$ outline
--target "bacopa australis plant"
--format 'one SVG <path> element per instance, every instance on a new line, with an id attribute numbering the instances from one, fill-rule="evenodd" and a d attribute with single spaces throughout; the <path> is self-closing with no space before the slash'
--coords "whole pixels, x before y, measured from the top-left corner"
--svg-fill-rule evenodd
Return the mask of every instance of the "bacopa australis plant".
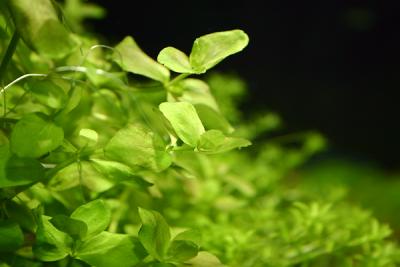
<path id="1" fill-rule="evenodd" d="M 71 0 L 65 2 L 64 6 L 49 0 L 1 0 L 0 5 L 1 88 L 0 148 L 0 266 L 96 266 L 100 267 L 149 266 L 186 266 L 201 267 L 238 266 L 399 266 L 399 248 L 386 238 L 392 233 L 388 226 L 380 223 L 367 212 L 352 205 L 333 194 L 331 198 L 310 198 L 306 189 L 296 190 L 287 184 L 286 176 L 324 146 L 324 139 L 315 132 L 296 134 L 294 138 L 260 141 L 251 146 L 251 141 L 277 127 L 280 118 L 268 112 L 246 123 L 236 105 L 244 92 L 245 84 L 233 75 L 213 74 L 201 76 L 227 57 L 243 50 L 248 45 L 248 36 L 241 30 L 220 31 L 196 38 L 189 55 L 173 47 L 162 48 L 156 61 L 144 53 L 132 37 L 127 37 L 114 47 L 103 45 L 82 30 L 81 21 L 87 15 L 101 15 L 101 9 Z"/>

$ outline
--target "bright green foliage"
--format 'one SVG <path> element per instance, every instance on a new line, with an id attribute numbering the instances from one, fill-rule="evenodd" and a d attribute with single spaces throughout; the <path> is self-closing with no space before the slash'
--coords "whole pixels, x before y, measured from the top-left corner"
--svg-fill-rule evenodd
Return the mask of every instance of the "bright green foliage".
<path id="1" fill-rule="evenodd" d="M 208 74 L 202 79 L 187 76 L 204 73 L 227 57 L 242 50 L 248 43 L 248 36 L 241 29 L 207 34 L 196 39 L 189 57 L 171 46 L 161 50 L 156 61 L 142 51 L 132 37 L 126 37 L 114 48 L 102 45 L 89 34 L 72 33 L 63 25 L 64 20 L 77 32 L 83 33 L 82 21 L 87 17 L 101 17 L 102 10 L 78 0 L 66 0 L 64 12 L 52 0 L 0 0 L 0 49 L 2 53 L 0 69 L 0 197 L 0 266 L 149 267 L 307 267 L 356 266 L 391 267 L 400 266 L 400 250 L 395 240 L 400 226 L 398 211 L 400 185 L 393 179 L 387 185 L 377 180 L 385 175 L 370 168 L 335 163 L 303 165 L 315 154 L 325 148 L 327 142 L 321 135 L 313 131 L 280 136 L 276 131 L 283 124 L 276 113 L 244 114 L 236 107 L 245 97 L 246 85 L 238 76 L 216 73 Z M 357 207 L 358 202 L 373 209 L 375 217 L 369 212 Z M 391 199 L 376 198 L 383 193 Z M 181 74 L 170 77 L 170 71 Z M 390 223 L 394 230 L 379 220 Z"/>
<path id="2" fill-rule="evenodd" d="M 232 31 L 219 32 L 205 35 L 200 37 L 195 40 L 189 57 L 181 51 L 175 48 L 171 47 L 164 48 L 159 54 L 157 60 L 168 68 L 176 72 L 181 73 L 199 74 L 204 73 L 209 69 L 213 67 L 225 58 L 242 50 L 247 46 L 249 40 L 247 34 L 240 30 L 230 30 Z"/>

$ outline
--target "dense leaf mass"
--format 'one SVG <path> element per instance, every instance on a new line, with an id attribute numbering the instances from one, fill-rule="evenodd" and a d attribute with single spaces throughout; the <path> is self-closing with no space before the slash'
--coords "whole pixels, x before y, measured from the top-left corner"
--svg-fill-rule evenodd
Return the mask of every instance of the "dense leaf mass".
<path id="1" fill-rule="evenodd" d="M 162 49 L 156 60 L 146 55 L 132 37 L 127 37 L 114 47 L 103 45 L 89 33 L 85 33 L 81 23 L 85 16 L 97 17 L 104 13 L 101 8 L 74 0 L 66 0 L 63 7 L 52 0 L 0 0 L 0 50 L 2 54 L 0 69 L 0 127 L 0 266 L 75 266 L 120 267 L 191 266 L 196 267 L 319 266 L 369 266 L 392 267 L 400 265 L 400 249 L 392 239 L 390 226 L 381 223 L 368 212 L 347 201 L 346 194 L 349 190 L 345 183 L 333 187 L 321 181 L 318 192 L 305 177 L 321 176 L 318 171 L 302 172 L 300 167 L 311 157 L 325 147 L 325 139 L 316 132 L 297 133 L 287 136 L 262 139 L 281 126 L 279 117 L 272 113 L 259 114 L 246 121 L 237 106 L 245 91 L 245 84 L 236 76 L 214 73 L 193 77 L 187 76 L 203 74 L 226 58 L 244 49 L 249 41 L 247 34 L 238 29 L 208 34 L 197 38 L 189 55 L 173 47 Z"/>

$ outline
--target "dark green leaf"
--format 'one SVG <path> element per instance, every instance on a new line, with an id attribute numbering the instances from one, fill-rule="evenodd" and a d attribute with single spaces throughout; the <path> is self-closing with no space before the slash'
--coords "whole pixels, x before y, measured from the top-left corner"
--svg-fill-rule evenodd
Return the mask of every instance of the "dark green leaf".
<path id="1" fill-rule="evenodd" d="M 28 83 L 28 87 L 32 94 L 40 103 L 55 109 L 62 108 L 66 104 L 67 100 L 67 96 L 63 89 L 54 83 L 48 80 L 33 80 Z"/>
<path id="2" fill-rule="evenodd" d="M 159 108 L 163 114 L 168 120 L 171 124 L 179 138 L 185 143 L 195 148 L 200 137 L 205 131 L 204 127 L 193 105 L 187 102 L 164 102 L 159 105 Z"/>
<path id="3" fill-rule="evenodd" d="M 21 229 L 18 224 L 12 222 L 6 221 L 1 221 L 0 224 L 0 252 L 10 252 L 16 250 L 21 247 L 24 241 L 24 237 Z"/>
<path id="4" fill-rule="evenodd" d="M 59 230 L 52 225 L 49 221 L 51 217 L 40 215 L 38 217 L 38 227 L 36 233 L 36 241 L 33 247 L 33 252 L 37 258 L 43 261 L 55 261 L 60 260 L 64 258 L 71 253 L 72 239 L 65 233 Z"/>
<path id="5" fill-rule="evenodd" d="M 139 215 L 142 222 L 142 225 L 139 231 L 138 236 L 140 241 L 149 254 L 155 258 L 162 261 L 165 257 L 170 243 L 170 238 L 171 238 L 169 226 L 161 214 L 155 211 L 152 211 L 141 208 L 139 208 Z"/>
<path id="6" fill-rule="evenodd" d="M 141 244 L 134 242 L 133 238 L 127 235 L 110 233 L 108 232 L 103 232 L 86 241 L 77 248 L 76 256 L 75 257 L 86 262 L 92 266 L 101 267 L 129 267 L 134 266 L 144 257 L 137 246 Z"/>
<path id="7" fill-rule="evenodd" d="M 74 239 L 82 239 L 86 236 L 87 230 L 87 225 L 82 221 L 70 218 L 70 217 L 63 215 L 58 215 L 54 217 L 49 221 L 57 228 L 57 229 L 69 235 Z"/>
<path id="8" fill-rule="evenodd" d="M 10 153 L 8 145 L 2 145 L 0 148 L 0 188 L 15 186 L 24 185 L 37 181 L 43 178 L 44 170 L 42 166 L 37 160 L 33 159 L 24 158 L 20 158 Z"/>
<path id="9" fill-rule="evenodd" d="M 113 56 L 114 61 L 118 63 L 123 70 L 137 74 L 145 76 L 154 80 L 160 81 L 161 83 L 165 83 L 169 81 L 170 72 L 163 66 L 152 59 L 143 52 L 136 43 L 133 38 L 129 36 L 125 38 L 115 47 L 116 51 Z"/>
<path id="10" fill-rule="evenodd" d="M 230 31 L 218 32 L 205 35 L 200 37 L 195 40 L 192 49 L 189 59 L 190 60 L 190 64 L 196 73 L 203 73 L 217 64 L 225 58 L 240 51 L 246 47 L 249 40 L 247 34 L 240 30 L 232 30 Z"/>
<path id="11" fill-rule="evenodd" d="M 109 224 L 111 219 L 111 212 L 108 206 L 100 199 L 92 201 L 79 207 L 71 214 L 70 218 L 84 222 L 87 226 L 87 232 L 85 236 L 85 240 L 96 235 L 105 230 Z"/>
<path id="12" fill-rule="evenodd" d="M 131 167 L 133 171 L 136 171 L 145 168 L 157 171 L 161 171 L 167 168 L 171 163 L 171 157 L 165 150 L 165 146 L 161 138 L 142 125 L 138 124 L 131 124 L 117 132 L 113 138 L 109 142 L 104 149 L 106 157 L 109 159 L 123 163 Z"/>
<path id="13" fill-rule="evenodd" d="M 11 134 L 10 143 L 11 150 L 20 157 L 35 158 L 42 156 L 60 146 L 64 138 L 63 129 L 59 127 L 52 122 L 47 120 L 36 114 L 28 114 L 18 121 Z"/>

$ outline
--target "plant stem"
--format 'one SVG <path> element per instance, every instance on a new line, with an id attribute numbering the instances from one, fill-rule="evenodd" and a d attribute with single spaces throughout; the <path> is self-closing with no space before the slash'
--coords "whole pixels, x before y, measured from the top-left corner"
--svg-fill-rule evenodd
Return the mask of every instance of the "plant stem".
<path id="1" fill-rule="evenodd" d="M 18 43 L 19 37 L 19 33 L 16 31 L 15 30 L 9 44 L 5 53 L 0 64 L 0 82 L 3 82 L 3 76 L 10 61 L 16 49 Z"/>

